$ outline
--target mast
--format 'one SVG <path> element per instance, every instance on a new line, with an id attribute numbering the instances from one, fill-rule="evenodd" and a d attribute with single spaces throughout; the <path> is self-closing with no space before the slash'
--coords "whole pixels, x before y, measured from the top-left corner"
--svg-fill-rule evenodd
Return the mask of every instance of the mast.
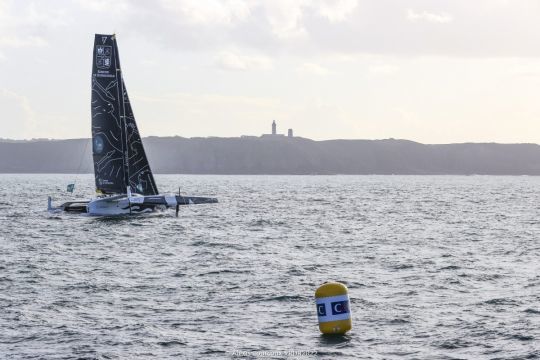
<path id="1" fill-rule="evenodd" d="M 129 174 L 128 131 L 127 131 L 125 103 L 124 93 L 125 93 L 122 73 L 118 51 L 118 49 L 115 35 L 113 35 L 112 38 L 114 45 L 117 78 L 118 80 L 117 84 L 118 90 L 118 102 L 120 114 L 120 120 L 122 133 L 121 136 L 121 143 L 123 163 L 124 173 L 124 189 L 128 189 L 126 188 L 129 187 Z"/>

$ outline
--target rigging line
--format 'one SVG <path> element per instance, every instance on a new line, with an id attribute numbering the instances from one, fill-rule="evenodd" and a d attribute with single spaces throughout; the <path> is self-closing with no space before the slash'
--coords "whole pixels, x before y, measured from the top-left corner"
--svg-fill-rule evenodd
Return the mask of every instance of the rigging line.
<path id="1" fill-rule="evenodd" d="M 89 142 L 91 142 L 91 139 L 88 139 L 85 143 L 84 151 L 83 152 L 80 159 L 79 165 L 76 172 L 74 182 L 73 180 L 74 187 L 77 182 L 79 175 L 80 177 L 80 172 L 82 165 L 88 146 Z"/>

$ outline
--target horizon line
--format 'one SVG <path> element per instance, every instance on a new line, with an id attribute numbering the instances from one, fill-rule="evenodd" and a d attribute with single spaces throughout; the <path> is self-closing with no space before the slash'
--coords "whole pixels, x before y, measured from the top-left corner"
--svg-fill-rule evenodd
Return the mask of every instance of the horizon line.
<path id="1" fill-rule="evenodd" d="M 300 136 L 289 137 L 284 134 L 270 135 L 272 134 L 265 134 L 261 135 L 219 136 L 193 136 L 189 137 L 178 135 L 170 135 L 166 136 L 156 135 L 143 136 L 142 139 L 153 138 L 178 138 L 191 140 L 194 139 L 242 139 L 275 140 L 279 139 L 285 141 L 293 139 L 299 139 L 317 142 L 332 141 L 398 141 L 411 142 L 424 145 L 446 145 L 469 144 L 488 144 L 511 145 L 540 145 L 539 143 L 531 142 L 508 142 L 486 141 L 472 141 L 454 142 L 436 143 L 422 142 L 414 140 L 399 138 L 392 138 L 394 137 L 375 139 L 345 138 L 323 139 L 318 140 Z M 16 139 L 4 138 L 0 137 L 0 142 L 9 143 L 39 142 L 54 141 L 88 140 L 92 139 L 89 137 L 59 138 L 44 138 Z"/>

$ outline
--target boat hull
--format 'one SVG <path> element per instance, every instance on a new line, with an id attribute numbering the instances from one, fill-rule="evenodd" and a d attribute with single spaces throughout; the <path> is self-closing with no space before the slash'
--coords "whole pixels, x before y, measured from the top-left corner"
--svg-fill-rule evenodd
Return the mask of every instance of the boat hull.
<path id="1" fill-rule="evenodd" d="M 87 211 L 89 215 L 100 216 L 128 215 L 148 213 L 153 212 L 161 206 L 157 204 L 152 204 L 136 203 L 129 201 L 127 197 L 110 197 L 108 198 L 99 198 L 90 201 L 87 206 Z"/>
<path id="2" fill-rule="evenodd" d="M 103 197 L 90 200 L 73 201 L 64 203 L 58 207 L 53 207 L 51 197 L 48 198 L 48 212 L 55 212 L 86 213 L 90 215 L 100 216 L 133 215 L 153 212 L 157 210 L 164 210 L 168 208 L 176 208 L 177 214 L 179 206 L 198 204 L 209 204 L 218 202 L 217 198 L 194 196 L 183 196 L 170 194 L 168 195 L 157 195 L 145 196 L 138 194 L 133 194 L 129 197 L 125 194 Z"/>

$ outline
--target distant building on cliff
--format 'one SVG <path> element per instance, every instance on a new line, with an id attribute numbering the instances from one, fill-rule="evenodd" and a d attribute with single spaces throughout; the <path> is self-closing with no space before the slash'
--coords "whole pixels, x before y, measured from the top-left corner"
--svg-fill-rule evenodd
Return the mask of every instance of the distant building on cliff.
<path id="1" fill-rule="evenodd" d="M 269 134 L 262 134 L 261 138 L 285 137 L 285 135 L 283 134 L 278 134 L 277 131 L 277 125 L 275 120 L 274 119 L 271 125 L 271 133 Z M 293 137 L 293 131 L 292 129 L 288 129 L 288 133 L 287 136 L 291 138 Z"/>

